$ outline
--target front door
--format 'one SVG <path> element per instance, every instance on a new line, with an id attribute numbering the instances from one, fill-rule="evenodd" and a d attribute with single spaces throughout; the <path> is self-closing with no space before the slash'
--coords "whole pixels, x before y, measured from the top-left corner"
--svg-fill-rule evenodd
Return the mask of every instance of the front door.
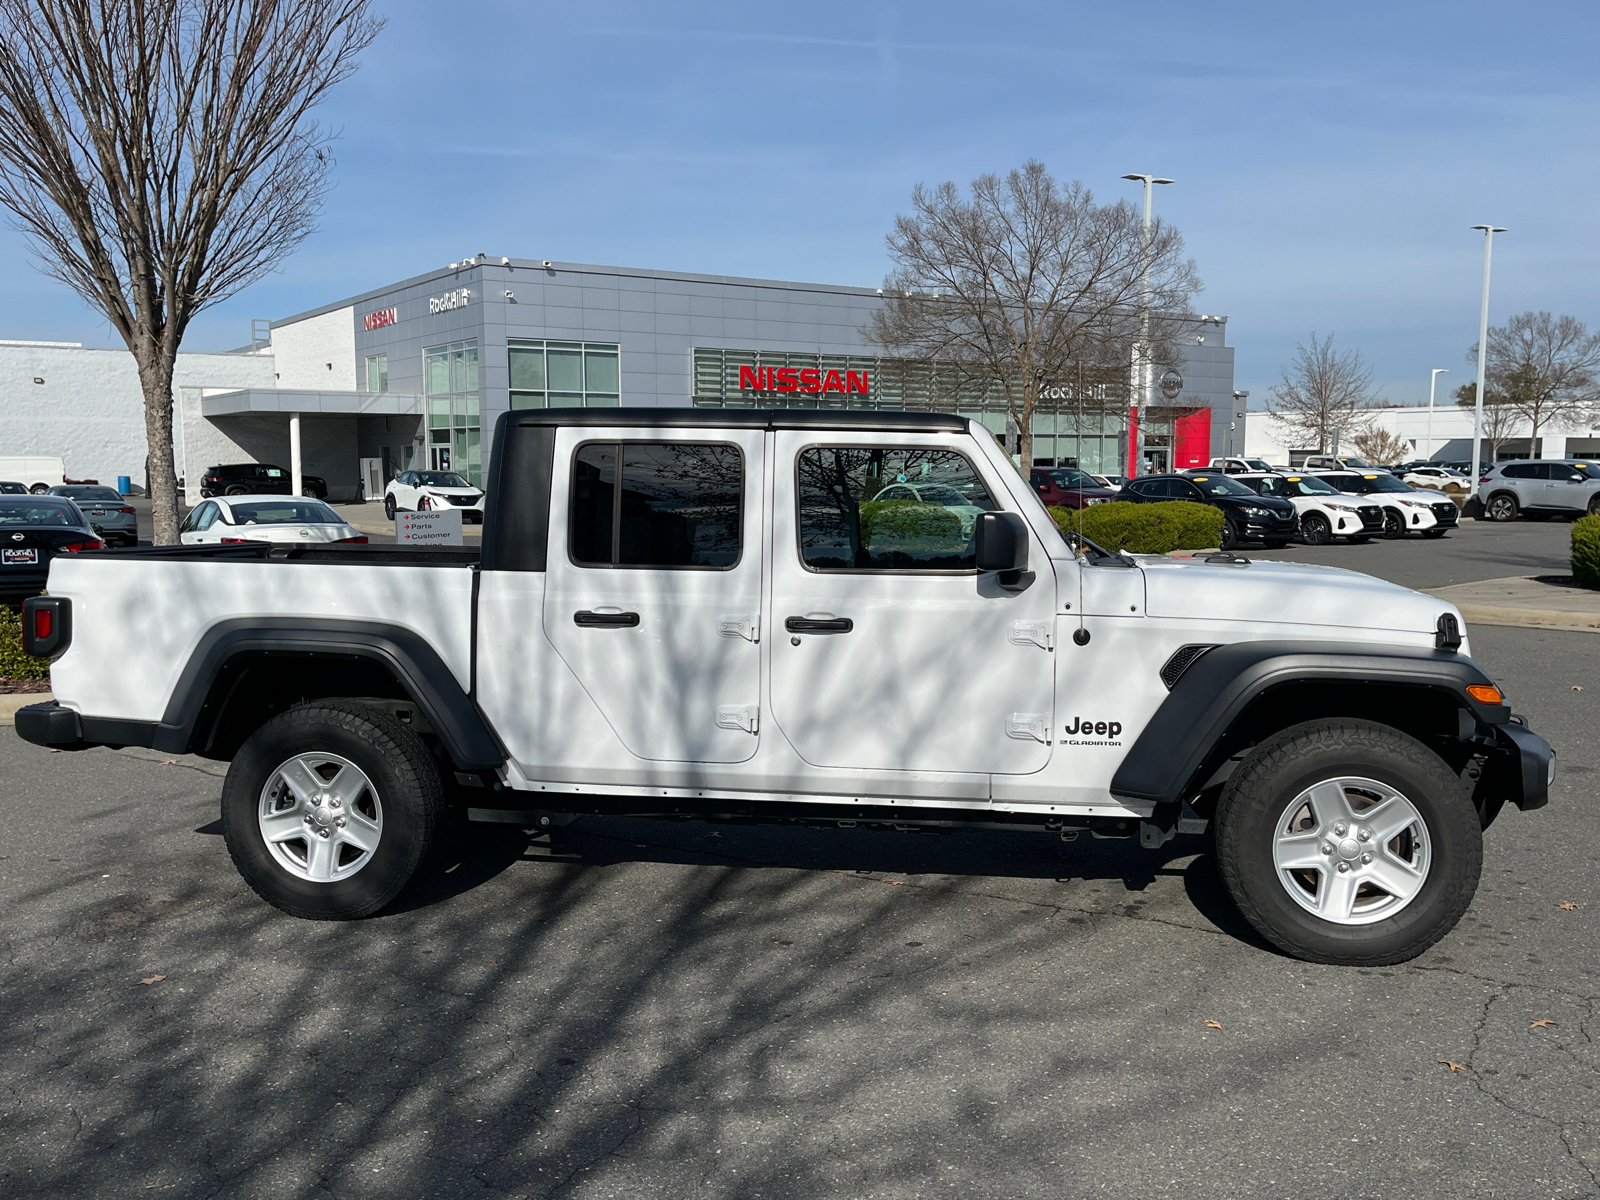
<path id="1" fill-rule="evenodd" d="M 740 762 L 754 756 L 759 740 L 763 434 L 759 431 L 731 432 L 565 427 L 557 435 L 543 622 L 545 634 L 628 750 L 641 759 L 678 762 Z"/>
<path id="2" fill-rule="evenodd" d="M 802 430 L 775 433 L 771 616 L 771 702 L 775 724 L 800 756 L 812 766 L 895 772 L 1026 773 L 1042 769 L 1049 759 L 1053 702 L 1055 580 L 1041 545 L 1030 547 L 1031 585 L 1017 592 L 1003 589 L 996 575 L 974 570 L 972 525 L 981 512 L 1010 506 L 989 465 L 922 434 L 863 448 L 837 436 L 823 441 Z M 893 780 L 862 776 L 862 790 L 893 791 Z"/>
<path id="3" fill-rule="evenodd" d="M 430 468 L 435 471 L 451 471 L 451 447 L 447 444 L 442 445 L 434 445 L 430 447 Z"/>
<path id="4" fill-rule="evenodd" d="M 1548 478 L 1541 503 L 1550 507 L 1572 510 L 1582 510 L 1587 504 L 1591 485 L 1586 475 L 1569 464 L 1558 462 L 1543 463 L 1543 469 Z"/>

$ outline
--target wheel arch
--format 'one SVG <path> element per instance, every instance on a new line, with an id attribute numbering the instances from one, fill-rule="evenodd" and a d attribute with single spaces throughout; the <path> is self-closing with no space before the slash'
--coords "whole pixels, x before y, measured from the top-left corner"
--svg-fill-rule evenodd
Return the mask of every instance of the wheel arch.
<path id="1" fill-rule="evenodd" d="M 1193 659 L 1128 751 L 1111 782 L 1111 793 L 1126 800 L 1172 806 L 1196 799 L 1237 754 L 1283 728 L 1323 716 L 1357 717 L 1390 725 L 1432 746 L 1459 771 L 1471 760 L 1475 738 L 1492 751 L 1499 743 L 1493 730 L 1511 720 L 1507 706 L 1482 704 L 1464 691 L 1468 684 L 1492 684 L 1492 680 L 1473 660 L 1454 653 L 1341 643 L 1248 642 L 1216 647 Z"/>
<path id="2" fill-rule="evenodd" d="M 367 697 L 393 712 L 396 705 L 414 705 L 420 727 L 433 734 L 455 767 L 464 771 L 492 770 L 504 764 L 504 753 L 472 699 L 431 644 L 414 631 L 389 623 L 307 618 L 248 618 L 219 623 L 207 632 L 186 663 L 156 733 L 160 749 L 229 759 L 246 736 L 272 715 L 304 700 Z"/>

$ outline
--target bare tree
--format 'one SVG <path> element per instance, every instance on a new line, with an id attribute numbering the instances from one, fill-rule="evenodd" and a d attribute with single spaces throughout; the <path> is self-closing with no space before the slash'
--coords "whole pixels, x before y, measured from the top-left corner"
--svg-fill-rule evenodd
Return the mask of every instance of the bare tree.
<path id="1" fill-rule="evenodd" d="M 1371 372 L 1355 348 L 1341 353 L 1334 350 L 1332 334 L 1320 341 L 1313 331 L 1309 347 L 1300 343 L 1293 363 L 1281 369 L 1281 380 L 1269 390 L 1267 409 L 1294 433 L 1316 441 L 1318 453 L 1329 451 L 1335 435 L 1350 436 L 1365 428 L 1370 418 L 1368 413 Z"/>
<path id="2" fill-rule="evenodd" d="M 1356 434 L 1352 439 L 1355 450 L 1365 460 L 1378 465 L 1400 462 L 1411 448 L 1411 444 L 1405 439 L 1386 429 L 1380 428 L 1369 428 Z"/>
<path id="3" fill-rule="evenodd" d="M 1080 183 L 1061 184 L 1036 160 L 1000 178 L 989 173 L 976 179 L 966 200 L 953 182 L 913 190 L 913 213 L 899 216 L 886 240 L 894 268 L 885 281 L 885 302 L 874 314 L 865 337 L 891 355 L 938 364 L 959 396 L 1001 391 L 1020 434 L 1024 470 L 1032 461 L 1032 421 L 1041 393 L 1077 379 L 1082 368 L 1129 360 L 1140 340 L 1141 269 L 1147 256 L 1140 211 L 1129 202 L 1100 206 Z M 1153 223 L 1148 248 L 1154 356 L 1170 360 L 1175 332 L 1202 286 L 1177 230 L 1158 221 Z"/>
<path id="4" fill-rule="evenodd" d="M 1530 423 L 1530 457 L 1537 457 L 1540 430 L 1586 423 L 1600 400 L 1600 332 L 1591 336 L 1584 323 L 1571 316 L 1554 317 L 1551 313 L 1529 311 L 1512 316 L 1504 326 L 1490 328 L 1487 338 L 1485 400 L 1492 390 Z M 1476 362 L 1478 348 L 1475 343 L 1468 352 L 1469 361 Z"/>
<path id="5" fill-rule="evenodd" d="M 355 72 L 357 57 L 383 25 L 368 14 L 369 0 L 0 0 L 0 202 L 31 241 L 43 272 L 65 284 L 108 319 L 134 355 L 144 399 L 156 543 L 178 540 L 172 429 L 172 379 L 178 348 L 193 317 L 264 276 L 310 233 L 327 186 L 330 134 L 309 117 L 331 88 Z"/>
<path id="6" fill-rule="evenodd" d="M 1488 444 L 1487 462 L 1491 464 L 1497 461 L 1500 447 L 1523 426 L 1525 419 L 1517 407 L 1508 402 L 1506 394 L 1491 383 L 1486 375 L 1481 439 Z M 1471 411 L 1476 408 L 1476 383 L 1465 383 L 1453 391 L 1459 405 Z"/>

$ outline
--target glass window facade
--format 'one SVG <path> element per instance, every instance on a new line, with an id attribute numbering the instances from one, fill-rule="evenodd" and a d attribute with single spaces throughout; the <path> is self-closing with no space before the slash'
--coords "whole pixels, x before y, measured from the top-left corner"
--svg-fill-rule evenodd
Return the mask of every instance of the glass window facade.
<path id="1" fill-rule="evenodd" d="M 617 407 L 620 403 L 620 354 L 618 344 L 521 339 L 509 339 L 508 343 L 510 406 L 513 410 L 564 407 Z"/>
<path id="2" fill-rule="evenodd" d="M 367 356 L 365 361 L 366 371 L 365 390 L 374 393 L 385 393 L 389 390 L 388 383 L 388 367 L 386 354 Z"/>
<path id="3" fill-rule="evenodd" d="M 476 339 L 424 348 L 424 372 L 427 408 L 428 444 L 426 469 L 455 471 L 463 475 L 475 486 L 482 486 L 482 465 L 478 345 Z"/>

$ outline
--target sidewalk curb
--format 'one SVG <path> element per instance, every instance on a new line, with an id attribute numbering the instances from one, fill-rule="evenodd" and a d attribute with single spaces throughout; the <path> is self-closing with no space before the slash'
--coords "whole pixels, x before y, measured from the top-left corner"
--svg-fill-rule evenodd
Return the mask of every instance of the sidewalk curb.
<path id="1" fill-rule="evenodd" d="M 1554 610 L 1511 608 L 1466 604 L 1459 604 L 1458 608 L 1468 623 L 1530 628 L 1550 628 L 1600 633 L 1600 617 L 1594 614 Z"/>
<path id="2" fill-rule="evenodd" d="M 0 695 L 0 726 L 14 726 L 14 714 L 18 709 L 32 704 L 47 702 L 53 699 L 53 695 L 48 692 Z"/>

